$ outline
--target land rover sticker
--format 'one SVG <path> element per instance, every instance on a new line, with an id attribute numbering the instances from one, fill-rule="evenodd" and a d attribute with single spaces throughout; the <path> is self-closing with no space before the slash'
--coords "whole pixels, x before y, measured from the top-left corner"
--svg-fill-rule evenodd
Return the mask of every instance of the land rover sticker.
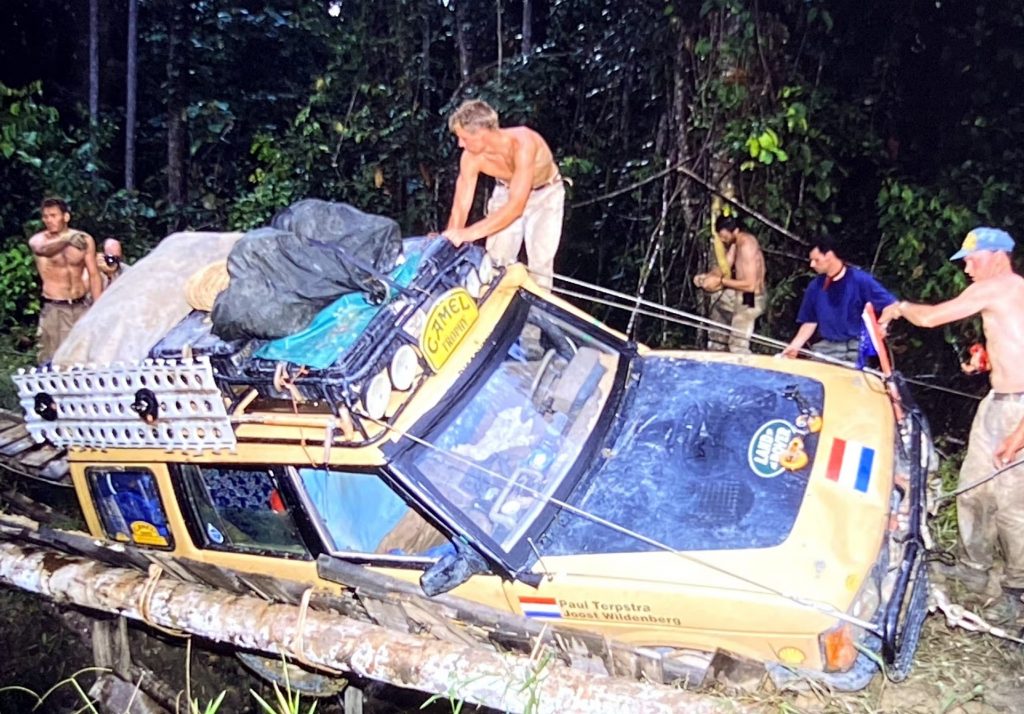
<path id="1" fill-rule="evenodd" d="M 794 437 L 800 433 L 794 424 L 782 419 L 775 419 L 764 424 L 754 434 L 750 442 L 748 450 L 748 462 L 751 469 L 756 475 L 765 478 L 773 478 L 782 473 L 784 469 L 779 460 L 787 451 Z"/>
<path id="2" fill-rule="evenodd" d="M 464 288 L 454 288 L 441 296 L 434 304 L 428 314 L 424 330 L 420 339 L 421 350 L 429 366 L 436 372 L 444 365 L 478 318 L 478 311 L 474 300 Z"/>

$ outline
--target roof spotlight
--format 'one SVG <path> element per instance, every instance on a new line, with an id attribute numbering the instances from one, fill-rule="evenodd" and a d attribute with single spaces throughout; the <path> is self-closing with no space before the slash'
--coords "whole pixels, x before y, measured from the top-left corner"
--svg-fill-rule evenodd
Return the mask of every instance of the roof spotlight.
<path id="1" fill-rule="evenodd" d="M 366 383 L 363 388 L 362 401 L 366 415 L 375 420 L 379 420 L 384 417 L 391 395 L 391 382 L 386 370 L 382 370 Z"/>
<path id="2" fill-rule="evenodd" d="M 408 343 L 398 348 L 389 365 L 389 372 L 392 386 L 399 391 L 408 391 L 414 383 L 419 365 L 419 359 L 414 348 Z"/>

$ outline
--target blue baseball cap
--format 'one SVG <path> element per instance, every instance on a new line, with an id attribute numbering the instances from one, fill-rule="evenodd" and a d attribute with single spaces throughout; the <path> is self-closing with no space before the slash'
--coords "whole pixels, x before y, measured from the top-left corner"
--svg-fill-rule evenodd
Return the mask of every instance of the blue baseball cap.
<path id="1" fill-rule="evenodd" d="M 1015 244 L 1013 239 L 1005 230 L 989 227 L 979 227 L 970 231 L 966 236 L 962 244 L 961 249 L 951 256 L 949 260 L 958 260 L 979 251 L 1000 251 L 1011 252 Z"/>

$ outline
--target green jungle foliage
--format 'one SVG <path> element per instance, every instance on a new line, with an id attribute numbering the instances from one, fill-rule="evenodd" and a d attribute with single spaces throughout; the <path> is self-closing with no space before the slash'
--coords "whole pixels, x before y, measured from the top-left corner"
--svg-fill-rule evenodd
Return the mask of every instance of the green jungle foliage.
<path id="1" fill-rule="evenodd" d="M 7 38 L 0 46 L 0 314 L 6 330 L 29 329 L 38 308 L 35 272 L 24 241 L 36 229 L 38 199 L 54 193 L 71 201 L 75 225 L 97 235 L 124 238 L 130 259 L 141 255 L 175 229 L 245 229 L 261 225 L 281 207 L 304 196 L 338 200 L 398 219 L 408 235 L 437 230 L 446 222 L 459 157 L 445 117 L 463 99 L 482 96 L 498 109 L 505 125 L 526 123 L 544 134 L 572 185 L 558 269 L 579 278 L 693 311 L 703 307 L 689 278 L 707 266 L 712 194 L 675 167 L 691 171 L 797 236 L 835 235 L 853 261 L 870 268 L 902 298 L 935 301 L 951 296 L 965 285 L 960 268 L 946 260 L 972 225 L 991 224 L 1013 230 L 1021 205 L 1020 82 L 1024 14 L 1019 3 L 894 3 L 884 0 L 839 5 L 818 0 L 709 0 L 694 4 L 677 0 L 498 0 L 343 0 L 338 18 L 312 0 L 139 0 L 136 182 L 124 191 L 126 3 L 100 2 L 100 115 L 91 123 L 87 113 L 88 4 L 66 0 L 12 0 Z M 766 250 L 771 301 L 761 332 L 787 339 L 808 274 L 805 243 L 750 219 Z M 974 340 L 976 328 L 968 324 L 932 333 L 899 327 L 892 338 L 904 369 L 977 391 L 959 376 L 953 348 Z M 633 325 L 635 337 L 660 345 L 700 344 L 702 334 L 646 319 Z M 173 146 L 180 152 L 184 197 L 169 192 Z M 595 306 L 599 316 L 623 328 L 629 317 Z M 525 6 L 530 6 L 529 47 L 522 23 Z M 183 141 L 170 141 L 174 126 L 184 126 Z"/>

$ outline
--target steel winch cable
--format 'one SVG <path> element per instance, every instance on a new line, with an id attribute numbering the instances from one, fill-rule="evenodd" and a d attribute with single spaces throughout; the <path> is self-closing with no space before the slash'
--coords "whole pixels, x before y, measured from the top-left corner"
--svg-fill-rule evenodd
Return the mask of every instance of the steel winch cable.
<path id="1" fill-rule="evenodd" d="M 643 534 L 519 483 L 515 483 L 512 479 L 469 459 L 380 420 L 370 420 L 399 437 L 439 453 L 444 457 L 461 463 L 481 473 L 518 488 L 545 503 L 553 505 L 605 527 L 688 561 L 804 607 L 862 628 L 876 634 L 881 634 L 879 626 L 841 611 L 830 605 L 813 601 L 778 589 L 703 560 Z"/>
<path id="2" fill-rule="evenodd" d="M 601 294 L 610 296 L 618 300 L 611 300 L 560 287 L 554 287 L 552 291 L 557 294 L 584 300 L 629 312 L 634 312 L 666 322 L 725 335 L 736 334 L 740 332 L 726 324 L 683 310 L 560 274 L 553 274 L 554 279 Z M 942 392 L 977 401 L 980 396 L 905 376 L 903 381 L 927 389 Z M 808 348 L 800 348 L 799 354 L 819 361 L 852 368 L 854 363 L 814 351 Z M 762 346 L 784 349 L 789 343 L 754 332 L 751 336 L 751 341 Z M 864 371 L 883 377 L 878 370 L 865 367 Z"/>
<path id="3" fill-rule="evenodd" d="M 675 324 L 727 334 L 737 332 L 732 327 L 691 313 L 565 276 L 557 274 L 553 276 L 558 280 L 616 298 L 619 301 L 606 299 L 561 287 L 553 289 L 555 293 L 651 317 Z M 984 484 L 1024 463 L 1024 457 L 1003 465 L 983 477 L 959 486 L 951 492 L 937 494 L 933 506 L 948 500 Z M 904 376 L 905 381 L 924 388 L 943 392 L 977 401 L 979 396 Z M 815 359 L 851 367 L 851 363 L 801 348 L 800 353 Z M 755 334 L 750 338 L 759 344 L 776 347 L 786 345 L 778 340 Z M 865 370 L 873 373 L 884 379 L 885 375 L 876 370 Z"/>
<path id="4" fill-rule="evenodd" d="M 1011 462 L 1005 463 L 998 468 L 986 475 L 975 480 L 960 485 L 952 491 L 938 494 L 934 497 L 937 504 L 960 495 L 990 481 L 996 477 L 1021 465 L 1024 464 L 1024 456 Z"/>

